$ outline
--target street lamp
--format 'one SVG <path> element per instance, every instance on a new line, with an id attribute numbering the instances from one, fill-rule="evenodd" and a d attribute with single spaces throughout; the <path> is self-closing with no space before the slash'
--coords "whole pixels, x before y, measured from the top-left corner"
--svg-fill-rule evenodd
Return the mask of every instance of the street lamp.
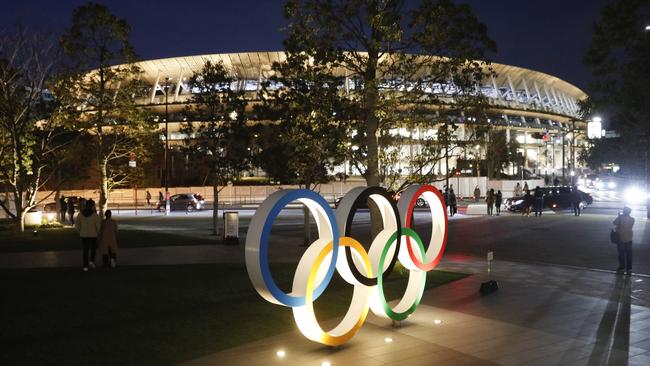
<path id="1" fill-rule="evenodd" d="M 165 148 L 164 152 L 165 170 L 164 178 L 165 192 L 165 215 L 169 215 L 170 211 L 170 207 L 169 180 L 169 172 L 168 155 L 169 143 L 168 122 L 169 118 L 168 111 L 168 96 L 170 77 L 166 77 L 164 86 L 165 88 Z"/>

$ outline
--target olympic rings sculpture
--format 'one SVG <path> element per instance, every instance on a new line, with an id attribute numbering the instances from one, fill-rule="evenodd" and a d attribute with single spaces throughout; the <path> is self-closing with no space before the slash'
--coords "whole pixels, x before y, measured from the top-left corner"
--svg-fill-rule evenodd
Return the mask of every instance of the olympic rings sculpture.
<path id="1" fill-rule="evenodd" d="M 269 196 L 256 211 L 249 226 L 245 247 L 246 268 L 252 283 L 259 294 L 270 303 L 291 307 L 299 330 L 310 340 L 332 346 L 343 344 L 352 338 L 364 323 L 369 310 L 379 316 L 397 321 L 405 320 L 417 308 L 425 287 L 426 273 L 436 267 L 443 255 L 447 239 L 448 220 L 442 195 L 435 187 L 428 185 L 412 185 L 407 188 L 396 203 L 385 189 L 378 187 L 356 187 L 343 197 L 336 210 L 332 210 L 322 196 L 310 190 L 303 189 L 278 191 Z M 291 293 L 286 293 L 278 287 L 272 276 L 268 259 L 269 239 L 273 223 L 285 206 L 294 201 L 299 201 L 307 207 L 315 219 L 319 237 L 306 250 L 299 262 L 293 282 Z M 325 332 L 319 324 L 314 312 L 313 302 L 324 293 L 336 270 L 346 282 L 354 287 L 351 304 L 346 314 L 337 326 Z M 383 230 L 376 235 L 367 251 L 361 243 L 350 237 L 352 222 L 357 209 L 364 206 L 369 198 L 378 206 L 382 218 Z M 392 308 L 384 296 L 383 283 L 393 270 L 398 260 L 409 272 L 408 283 L 402 299 Z M 412 228 L 414 208 L 420 196 L 427 203 L 432 217 L 431 240 L 426 249 L 420 237 Z M 343 256 L 339 251 L 340 247 L 345 252 Z"/>

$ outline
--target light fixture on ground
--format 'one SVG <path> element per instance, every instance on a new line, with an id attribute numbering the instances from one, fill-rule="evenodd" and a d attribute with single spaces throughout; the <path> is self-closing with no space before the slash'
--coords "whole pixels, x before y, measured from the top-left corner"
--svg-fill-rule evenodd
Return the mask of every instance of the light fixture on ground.
<path id="1" fill-rule="evenodd" d="M 280 358 L 284 358 L 286 356 L 286 352 L 283 350 L 279 350 L 276 352 L 276 356 Z"/>
<path id="2" fill-rule="evenodd" d="M 331 366 L 331 363 L 328 361 L 323 361 L 321 364 L 321 366 Z"/>
<path id="3" fill-rule="evenodd" d="M 394 340 L 390 337 L 387 337 L 383 340 L 385 340 L 385 343 L 390 343 Z"/>
<path id="4" fill-rule="evenodd" d="M 442 320 L 438 319 L 435 319 L 434 322 L 434 324 L 439 325 L 443 324 L 442 323 Z"/>

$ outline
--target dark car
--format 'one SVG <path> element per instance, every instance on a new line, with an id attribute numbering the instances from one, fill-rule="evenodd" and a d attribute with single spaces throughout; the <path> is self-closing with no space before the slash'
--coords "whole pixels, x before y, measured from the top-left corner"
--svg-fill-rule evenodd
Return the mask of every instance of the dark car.
<path id="1" fill-rule="evenodd" d="M 544 208 L 559 211 L 570 209 L 572 208 L 571 191 L 572 188 L 567 186 L 542 187 L 541 189 L 544 194 Z M 507 210 L 513 212 L 522 211 L 524 204 L 524 196 L 510 197 L 504 201 L 504 205 Z M 578 190 L 581 198 L 580 206 L 583 208 L 593 203 L 593 197 L 588 193 Z M 531 190 L 531 195 L 534 195 L 534 190 Z"/>
<path id="2" fill-rule="evenodd" d="M 57 212 L 57 202 L 52 202 L 45 204 L 43 210 L 45 212 Z M 72 198 L 73 204 L 74 202 L 75 209 L 78 209 L 79 199 L 80 201 L 81 197 L 75 196 L 66 196 L 65 198 L 66 204 L 68 203 L 68 199 Z"/>
<path id="3" fill-rule="evenodd" d="M 202 210 L 205 206 L 205 201 L 201 195 L 192 193 L 182 193 L 170 196 L 170 211 L 177 211 L 179 210 L 191 212 L 197 210 Z M 164 211 L 166 204 L 165 200 L 161 200 L 156 204 L 155 208 L 160 211 Z"/>

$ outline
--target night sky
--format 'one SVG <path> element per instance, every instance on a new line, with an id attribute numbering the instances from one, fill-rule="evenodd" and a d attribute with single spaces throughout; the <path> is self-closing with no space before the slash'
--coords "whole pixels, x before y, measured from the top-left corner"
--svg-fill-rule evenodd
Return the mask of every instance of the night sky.
<path id="1" fill-rule="evenodd" d="M 282 50 L 283 33 L 279 30 L 286 24 L 281 11 L 285 0 L 203 0 L 199 1 L 141 0 L 97 1 L 106 4 L 116 15 L 127 19 L 133 30 L 131 40 L 141 59 L 150 59 L 211 53 Z M 498 44 L 498 53 L 492 57 L 494 61 L 533 69 L 555 75 L 588 91 L 589 73 L 580 62 L 590 41 L 592 26 L 606 0 L 556 0 L 536 1 L 514 0 L 468 0 L 483 23 L 487 24 L 491 36 Z M 28 1 L 4 0 L 0 14 L 0 29 L 10 29 L 17 24 L 36 30 L 59 33 L 70 24 L 72 10 L 86 1 L 76 0 L 34 0 Z"/>

